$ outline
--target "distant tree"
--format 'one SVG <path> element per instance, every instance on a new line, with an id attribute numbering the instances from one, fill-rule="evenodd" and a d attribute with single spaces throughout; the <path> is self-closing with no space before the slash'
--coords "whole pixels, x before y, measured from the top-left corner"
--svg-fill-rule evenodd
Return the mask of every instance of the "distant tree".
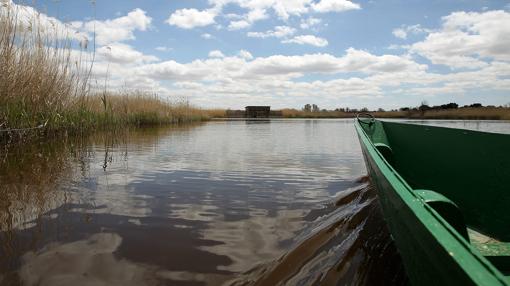
<path id="1" fill-rule="evenodd" d="M 320 111 L 319 107 L 315 104 L 313 104 L 312 107 L 312 112 L 319 112 Z"/>
<path id="2" fill-rule="evenodd" d="M 382 108 L 378 108 L 378 110 L 376 111 L 380 112 L 384 112 L 386 111 Z"/>
<path id="3" fill-rule="evenodd" d="M 364 107 L 361 109 L 361 112 L 368 112 L 369 111 L 368 108 Z"/>
<path id="4" fill-rule="evenodd" d="M 456 109 L 458 108 L 458 104 L 454 103 L 447 103 L 449 104 L 445 104 L 438 106 L 433 106 L 432 109 Z"/>
<path id="5" fill-rule="evenodd" d="M 429 105 L 425 104 L 422 103 L 418 108 L 418 110 L 423 111 L 430 110 L 431 108 Z"/>
<path id="6" fill-rule="evenodd" d="M 398 109 L 401 111 L 408 111 L 411 109 L 408 107 L 402 107 Z"/>
<path id="7" fill-rule="evenodd" d="M 424 114 L 426 111 L 431 109 L 431 108 L 427 103 L 426 101 L 422 101 L 421 105 L 418 107 L 418 111 L 419 110 L 422 117 L 424 116 Z"/>
<path id="8" fill-rule="evenodd" d="M 303 111 L 307 112 L 311 112 L 311 105 L 309 104 L 305 104 L 304 109 L 303 107 Z"/>
<path id="9" fill-rule="evenodd" d="M 475 108 L 479 108 L 484 106 L 480 103 L 475 103 L 473 105 L 472 103 L 469 107 Z"/>

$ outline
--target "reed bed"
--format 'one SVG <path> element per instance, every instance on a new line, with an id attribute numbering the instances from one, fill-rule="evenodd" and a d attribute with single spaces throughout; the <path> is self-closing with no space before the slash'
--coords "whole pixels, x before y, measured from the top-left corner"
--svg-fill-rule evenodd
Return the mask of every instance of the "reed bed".
<path id="1" fill-rule="evenodd" d="M 225 109 L 207 109 L 203 111 L 207 114 L 207 116 L 210 118 L 225 118 L 227 117 L 227 113 Z"/>
<path id="2" fill-rule="evenodd" d="M 471 120 L 510 120 L 510 108 L 498 107 L 479 107 L 473 108 L 467 107 L 469 108 L 446 109 L 440 110 L 428 110 L 423 112 L 411 110 L 409 111 L 398 111 L 378 112 L 374 112 L 373 115 L 380 118 L 398 118 L 421 119 L 448 119 Z"/>
<path id="3" fill-rule="evenodd" d="M 18 10 L 8 4 L 0 6 L 0 138 L 11 134 L 5 130 L 31 129 L 39 127 L 47 131 L 63 130 L 67 131 L 86 130 L 99 127 L 111 127 L 128 124 L 141 125 L 175 123 L 180 123 L 208 119 L 207 113 L 183 101 L 171 102 L 144 91 L 102 92 L 91 92 L 99 88 L 91 85 L 90 78 L 93 62 L 82 57 L 91 53 L 85 43 L 76 50 L 77 42 L 61 29 L 48 27 L 42 24 L 37 14 L 30 19 L 22 18 Z"/>
<path id="4" fill-rule="evenodd" d="M 281 110 L 282 114 L 282 117 L 287 118 L 350 118 L 355 116 L 355 113 L 350 113 L 338 111 L 326 111 L 312 112 L 294 109 L 283 109 Z"/>

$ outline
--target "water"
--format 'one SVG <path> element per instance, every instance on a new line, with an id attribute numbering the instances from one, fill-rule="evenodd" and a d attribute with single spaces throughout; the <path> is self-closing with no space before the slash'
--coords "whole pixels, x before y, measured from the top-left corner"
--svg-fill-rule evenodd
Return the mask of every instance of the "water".
<path id="1" fill-rule="evenodd" d="M 16 285 L 273 285 L 277 283 L 296 285 L 324 284 L 381 285 L 405 284 L 407 280 L 398 255 L 382 218 L 375 193 L 363 177 L 366 172 L 352 120 L 273 120 L 269 121 L 217 121 L 195 126 L 122 131 L 114 133 L 103 132 L 84 137 L 44 140 L 21 146 L 3 146 L 0 153 L 0 285 Z M 497 122 L 468 123 L 456 121 L 439 124 L 456 127 L 510 132 L 510 124 Z"/>

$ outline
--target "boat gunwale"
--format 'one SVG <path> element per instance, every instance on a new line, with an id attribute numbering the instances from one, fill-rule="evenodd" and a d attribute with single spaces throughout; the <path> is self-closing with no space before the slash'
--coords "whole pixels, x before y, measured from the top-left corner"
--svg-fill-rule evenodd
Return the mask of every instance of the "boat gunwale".
<path id="1" fill-rule="evenodd" d="M 458 252 L 462 250 L 472 255 L 466 257 L 471 257 L 476 262 L 483 266 L 489 273 L 478 275 L 478 271 L 465 271 L 467 275 L 477 282 L 482 283 L 488 283 L 485 279 L 487 274 L 492 274 L 492 277 L 496 279 L 503 285 L 509 285 L 502 273 L 493 265 L 467 241 L 438 213 L 419 196 L 413 190 L 397 171 L 381 154 L 358 121 L 355 118 L 355 127 L 361 142 L 367 147 L 366 150 L 373 159 L 377 166 L 386 178 L 388 182 L 402 200 L 415 215 L 419 221 L 433 236 L 444 250 L 448 252 L 453 259 L 462 269 L 466 270 L 466 265 L 469 269 L 473 267 L 472 263 L 466 261 L 457 255 L 452 254 L 453 251 Z M 388 121 L 392 123 L 414 125 L 422 127 L 428 127 L 448 129 L 459 129 L 457 128 L 444 127 L 398 122 Z M 425 223 L 425 219 L 422 215 L 430 215 L 438 224 Z M 452 236 L 447 238 L 439 234 L 438 232 L 444 231 Z M 471 132 L 488 133 L 486 132 L 471 130 L 465 130 Z M 406 193 L 412 199 L 403 196 Z M 459 245 L 451 245 L 454 241 Z M 386 122 L 382 120 L 377 120 L 380 122 Z M 501 134 L 499 133 L 489 133 L 491 134 Z M 400 190 L 405 189 L 405 193 Z"/>
<path id="2" fill-rule="evenodd" d="M 427 121 L 434 122 L 465 122 L 465 120 L 453 120 L 441 119 L 443 120 L 437 119 L 426 120 L 416 119 L 415 121 L 408 119 L 402 121 L 398 120 L 382 120 L 376 119 L 380 122 L 387 122 L 392 124 L 394 123 L 398 124 L 413 125 L 423 127 L 428 127 L 442 129 L 453 130 L 451 129 L 457 130 L 461 130 L 465 132 L 471 132 L 481 134 L 499 135 L 506 136 L 510 136 L 510 134 L 492 131 L 487 131 L 459 128 L 448 126 L 442 126 L 423 124 L 417 124 L 413 122 L 429 122 Z M 506 124 L 510 123 L 510 120 L 476 120 L 481 121 L 489 123 L 506 123 Z"/>

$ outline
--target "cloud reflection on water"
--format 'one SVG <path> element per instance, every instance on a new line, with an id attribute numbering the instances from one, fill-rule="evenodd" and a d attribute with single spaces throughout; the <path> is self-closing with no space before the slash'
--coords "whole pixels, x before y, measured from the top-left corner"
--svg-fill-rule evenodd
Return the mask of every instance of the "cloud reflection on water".
<path id="1" fill-rule="evenodd" d="M 363 164 L 351 121 L 317 121 L 278 121 L 261 124 L 249 124 L 242 122 L 214 122 L 194 128 L 172 130 L 154 134 L 141 134 L 131 132 L 119 140 L 114 140 L 107 135 L 76 144 L 71 148 L 62 148 L 62 160 L 69 175 L 65 180 L 49 184 L 41 203 L 52 202 L 39 209 L 32 200 L 18 197 L 16 201 L 21 207 L 13 211 L 33 213 L 19 217 L 18 225 L 4 224 L 14 236 L 10 239 L 19 245 L 19 253 L 23 255 L 23 264 L 18 274 L 27 282 L 40 280 L 49 283 L 63 283 L 83 272 L 89 273 L 87 278 L 77 278 L 76 283 L 109 283 L 118 279 L 117 274 L 127 271 L 133 275 L 133 281 L 149 283 L 155 279 L 192 280 L 218 285 L 234 273 L 249 270 L 254 264 L 277 258 L 291 245 L 294 237 L 309 223 L 305 218 L 310 209 L 320 207 L 320 203 L 329 201 L 333 194 L 352 185 L 352 179 L 362 174 Z M 37 244 L 31 246 L 21 237 L 34 237 L 38 227 L 45 231 Z M 110 277 L 91 267 L 94 263 L 111 272 Z M 18 258 L 18 254 L 11 254 L 2 264 L 7 264 Z M 80 252 L 90 253 L 80 259 Z M 23 230 L 22 223 L 31 223 Z M 65 261 L 70 265 L 59 265 Z M 22 185 L 27 183 L 20 179 Z"/>

